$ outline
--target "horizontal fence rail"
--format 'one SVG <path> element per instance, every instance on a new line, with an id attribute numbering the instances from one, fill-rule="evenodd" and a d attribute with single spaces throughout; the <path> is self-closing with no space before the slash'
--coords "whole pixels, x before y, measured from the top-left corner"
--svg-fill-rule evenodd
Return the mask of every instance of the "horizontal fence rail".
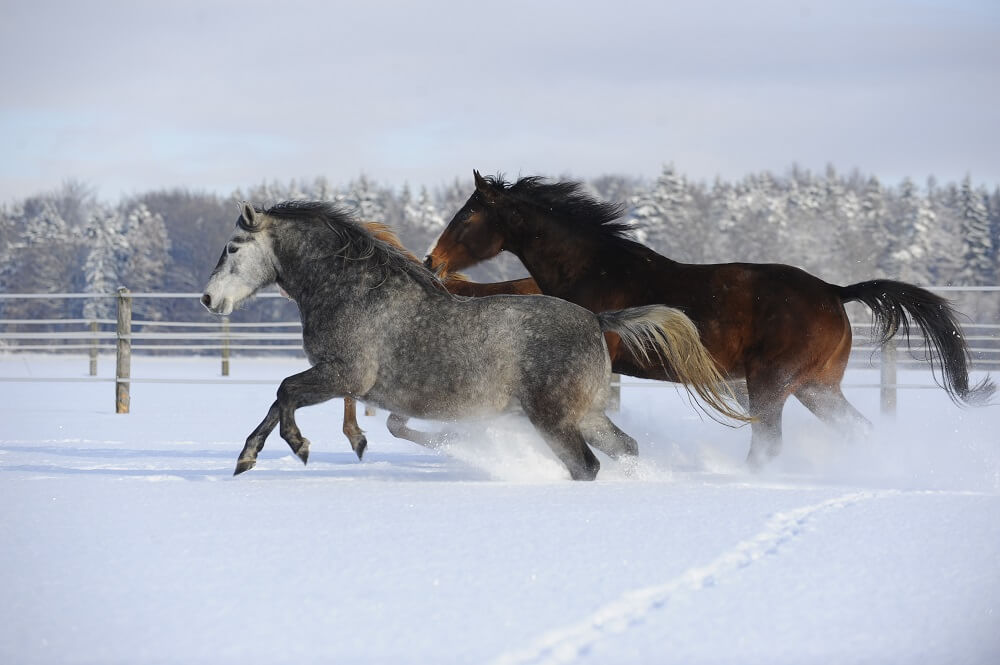
<path id="1" fill-rule="evenodd" d="M 132 307 L 137 301 L 161 299 L 200 300 L 201 293 L 132 293 L 123 288 L 116 293 L 0 294 L 0 302 L 33 299 L 53 302 L 84 299 L 93 302 L 116 300 L 117 318 L 96 317 L 52 318 L 0 318 L 0 352 L 87 352 L 90 364 L 90 377 L 34 378 L 0 377 L 0 382 L 80 382 L 115 383 L 117 412 L 128 413 L 130 385 L 148 383 L 191 384 L 274 384 L 273 380 L 241 380 L 228 378 L 233 352 L 304 357 L 301 342 L 301 323 L 297 321 L 232 321 L 227 317 L 205 321 L 174 321 L 132 318 Z M 926 348 L 918 327 L 911 330 L 909 347 L 904 337 L 898 335 L 883 348 L 872 342 L 870 322 L 854 321 L 852 325 L 855 337 L 848 366 L 856 368 L 880 368 L 880 383 L 848 384 L 844 387 L 880 389 L 883 412 L 894 413 L 897 389 L 936 389 L 937 385 L 897 383 L 896 370 L 928 366 Z M 210 354 L 219 356 L 221 379 L 176 378 L 132 378 L 130 370 L 131 356 L 134 352 L 146 354 Z M 988 370 L 1000 365 L 1000 322 L 969 322 L 962 325 L 970 348 L 972 365 L 975 369 Z M 612 405 L 620 403 L 620 388 L 659 388 L 670 384 L 624 380 L 616 375 L 612 381 Z M 116 377 L 97 377 L 98 357 L 112 352 L 116 355 Z M 934 292 L 1000 293 L 1000 286 L 962 287 L 927 287 Z M 262 299 L 283 298 L 279 292 L 262 292 L 255 297 Z M 995 303 L 992 311 L 1000 311 Z"/>

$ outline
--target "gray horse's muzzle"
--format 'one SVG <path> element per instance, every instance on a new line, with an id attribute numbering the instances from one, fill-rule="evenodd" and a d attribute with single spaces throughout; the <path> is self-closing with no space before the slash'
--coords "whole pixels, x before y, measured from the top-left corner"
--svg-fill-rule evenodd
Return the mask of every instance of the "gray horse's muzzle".
<path id="1" fill-rule="evenodd" d="M 209 311 L 218 315 L 223 313 L 226 300 L 224 298 L 220 298 L 217 302 L 213 302 L 212 296 L 205 292 L 200 299 L 201 304 Z"/>

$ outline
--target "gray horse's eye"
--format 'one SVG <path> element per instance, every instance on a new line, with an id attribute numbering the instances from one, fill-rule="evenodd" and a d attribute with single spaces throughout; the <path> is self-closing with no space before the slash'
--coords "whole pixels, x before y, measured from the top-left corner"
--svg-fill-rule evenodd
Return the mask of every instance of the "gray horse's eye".
<path id="1" fill-rule="evenodd" d="M 234 244 L 231 243 L 227 245 L 227 253 L 230 254 L 234 254 L 238 251 L 239 247 Z"/>

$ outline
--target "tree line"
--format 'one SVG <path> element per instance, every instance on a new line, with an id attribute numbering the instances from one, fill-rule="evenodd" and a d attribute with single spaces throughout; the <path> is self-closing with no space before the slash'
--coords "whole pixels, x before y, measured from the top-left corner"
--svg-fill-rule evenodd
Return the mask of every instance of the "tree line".
<path id="1" fill-rule="evenodd" d="M 636 238 L 667 256 L 683 262 L 778 262 L 796 265 L 828 281 L 844 284 L 881 276 L 926 285 L 994 285 L 1000 283 L 1000 187 L 987 188 L 966 177 L 961 182 L 939 183 L 932 177 L 920 185 L 909 179 L 890 185 L 858 172 L 840 173 L 830 166 L 821 174 L 794 167 L 785 174 L 755 173 L 735 181 L 696 182 L 669 164 L 653 179 L 608 174 L 585 183 L 595 197 L 624 203 Z M 360 217 L 391 224 L 405 245 L 421 257 L 446 223 L 472 193 L 472 183 L 458 180 L 433 190 L 389 187 L 362 175 L 350 183 L 334 186 L 325 179 L 264 183 L 225 194 L 187 190 L 157 190 L 125 197 L 115 203 L 98 200 L 91 188 L 77 182 L 0 206 L 0 293 L 112 292 L 120 285 L 135 291 L 200 292 L 234 223 L 237 199 L 264 205 L 287 199 L 336 200 L 356 210 Z M 0 318 L 113 317 L 113 300 L 42 300 L 0 300 Z M 177 300 L 136 301 L 136 316 L 149 320 L 180 320 L 204 316 L 195 302 Z M 503 257 L 468 272 L 481 281 L 512 279 L 527 274 L 516 258 Z M 297 316 L 292 304 L 274 300 L 262 303 L 244 316 L 266 320 L 294 320 Z M 996 317 L 999 297 L 996 293 L 963 297 L 962 310 Z"/>

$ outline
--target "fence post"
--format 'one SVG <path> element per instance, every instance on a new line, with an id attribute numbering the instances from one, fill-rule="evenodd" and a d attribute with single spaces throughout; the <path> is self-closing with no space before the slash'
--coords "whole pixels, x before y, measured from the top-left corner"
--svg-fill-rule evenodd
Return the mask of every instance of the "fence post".
<path id="1" fill-rule="evenodd" d="M 98 352 L 98 325 L 97 321 L 90 321 L 90 330 L 93 334 L 93 338 L 91 343 L 91 347 L 89 351 L 89 376 L 97 376 Z"/>
<path id="2" fill-rule="evenodd" d="M 621 375 L 617 373 L 612 373 L 610 380 L 610 394 L 607 407 L 610 411 L 616 412 L 620 411 L 621 399 Z"/>
<path id="3" fill-rule="evenodd" d="M 895 337 L 883 344 L 881 351 L 880 374 L 880 399 L 882 416 L 896 416 L 897 396 L 897 366 L 896 362 L 897 356 L 897 347 Z"/>
<path id="4" fill-rule="evenodd" d="M 130 405 L 130 377 L 132 301 L 129 290 L 121 286 L 118 290 L 117 325 L 116 391 L 116 413 L 128 413 Z"/>
<path id="5" fill-rule="evenodd" d="M 222 324 L 222 332 L 223 334 L 222 345 L 221 376 L 229 376 L 229 362 L 230 358 L 229 337 L 230 328 L 228 317 L 223 317 Z"/>

